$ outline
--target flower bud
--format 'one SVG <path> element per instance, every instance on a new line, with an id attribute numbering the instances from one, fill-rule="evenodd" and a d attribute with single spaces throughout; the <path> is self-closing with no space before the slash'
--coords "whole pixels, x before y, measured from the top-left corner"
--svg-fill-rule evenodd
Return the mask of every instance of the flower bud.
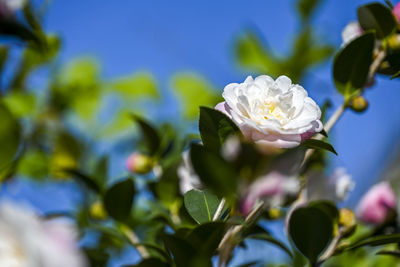
<path id="1" fill-rule="evenodd" d="M 90 206 L 89 211 L 89 215 L 94 219 L 99 220 L 103 220 L 107 218 L 107 213 L 102 202 L 100 201 L 96 201 Z"/>
<path id="2" fill-rule="evenodd" d="M 136 152 L 131 155 L 130 155 L 126 161 L 126 168 L 130 171 L 134 173 L 141 174 L 145 174 L 150 172 L 154 166 L 154 162 L 152 158 L 143 154 L 141 154 Z"/>
<path id="3" fill-rule="evenodd" d="M 363 112 L 368 108 L 369 104 L 367 100 L 362 96 L 357 96 L 353 98 L 352 98 L 350 102 L 350 107 L 353 111 L 358 112 Z"/>
<path id="4" fill-rule="evenodd" d="M 361 200 L 357 208 L 357 216 L 364 222 L 376 225 L 380 225 L 384 223 L 388 218 L 391 213 L 395 210 L 396 203 L 397 201 L 396 196 L 391 187 L 389 183 L 385 182 L 381 182 L 370 189 Z"/>
<path id="5" fill-rule="evenodd" d="M 349 228 L 355 226 L 356 224 L 355 216 L 352 210 L 345 208 L 343 208 L 339 210 L 339 224 L 344 227 Z"/>
<path id="6" fill-rule="evenodd" d="M 392 11 L 392 12 L 398 23 L 400 23 L 400 3 L 397 3 L 394 7 Z"/>
<path id="7" fill-rule="evenodd" d="M 400 50 L 400 34 L 396 34 L 391 36 L 388 38 L 388 45 L 391 50 Z"/>

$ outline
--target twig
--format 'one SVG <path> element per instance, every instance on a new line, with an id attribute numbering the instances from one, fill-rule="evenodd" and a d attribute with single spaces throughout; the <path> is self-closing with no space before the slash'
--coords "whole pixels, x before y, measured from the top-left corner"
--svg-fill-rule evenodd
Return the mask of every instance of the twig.
<path id="1" fill-rule="evenodd" d="M 330 257 L 333 255 L 339 242 L 343 235 L 343 233 L 344 232 L 340 231 L 339 232 L 334 238 L 331 242 L 327 249 L 325 251 L 320 257 L 316 265 L 317 266 L 319 266 Z"/>
<path id="2" fill-rule="evenodd" d="M 225 198 L 222 198 L 222 199 L 219 204 L 215 213 L 212 220 L 215 221 L 220 217 L 226 202 Z"/>
<path id="3" fill-rule="evenodd" d="M 146 247 L 140 244 L 140 240 L 136 233 L 128 227 L 124 225 L 121 225 L 120 227 L 122 232 L 128 240 L 137 250 L 143 259 L 148 258 L 150 255 Z"/>

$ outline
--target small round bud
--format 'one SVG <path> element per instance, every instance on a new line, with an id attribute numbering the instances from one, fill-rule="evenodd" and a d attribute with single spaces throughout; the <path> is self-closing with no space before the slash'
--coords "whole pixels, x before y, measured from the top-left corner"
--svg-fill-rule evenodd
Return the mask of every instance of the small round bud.
<path id="1" fill-rule="evenodd" d="M 388 45 L 391 50 L 400 50 L 400 34 L 396 34 L 391 36 L 390 36 L 388 40 Z"/>
<path id="2" fill-rule="evenodd" d="M 283 212 L 280 209 L 276 208 L 272 208 L 268 210 L 268 218 L 272 220 L 275 220 L 281 218 L 283 216 Z"/>
<path id="3" fill-rule="evenodd" d="M 353 98 L 352 99 L 350 102 L 350 107 L 353 111 L 358 112 L 363 112 L 368 108 L 369 104 L 367 100 L 362 96 L 357 96 Z"/>
<path id="4" fill-rule="evenodd" d="M 100 201 L 96 201 L 90 206 L 89 211 L 89 215 L 94 219 L 99 220 L 103 220 L 107 218 L 107 213 L 102 202 Z"/>
<path id="5" fill-rule="evenodd" d="M 353 227 L 356 223 L 355 215 L 354 214 L 352 210 L 345 208 L 343 208 L 339 210 L 339 224 L 344 227 Z"/>
<path id="6" fill-rule="evenodd" d="M 149 173 L 152 169 L 154 166 L 154 162 L 152 158 L 148 156 L 138 153 L 133 153 L 133 154 L 129 156 L 126 162 L 126 166 L 128 170 L 134 173 L 143 174 Z"/>

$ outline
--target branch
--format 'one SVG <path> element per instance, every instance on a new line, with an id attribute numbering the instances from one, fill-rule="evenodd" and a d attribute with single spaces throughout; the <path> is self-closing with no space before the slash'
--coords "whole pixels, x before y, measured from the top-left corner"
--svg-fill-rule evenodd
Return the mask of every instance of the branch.
<path id="1" fill-rule="evenodd" d="M 120 227 L 122 232 L 131 244 L 132 245 L 135 247 L 142 258 L 148 258 L 150 255 L 148 251 L 144 246 L 140 244 L 140 240 L 136 233 L 128 227 L 124 225 L 121 225 Z"/>
<path id="2" fill-rule="evenodd" d="M 223 199 L 221 200 L 215 213 L 212 220 L 215 221 L 220 217 L 226 202 L 225 198 L 221 198 Z"/>

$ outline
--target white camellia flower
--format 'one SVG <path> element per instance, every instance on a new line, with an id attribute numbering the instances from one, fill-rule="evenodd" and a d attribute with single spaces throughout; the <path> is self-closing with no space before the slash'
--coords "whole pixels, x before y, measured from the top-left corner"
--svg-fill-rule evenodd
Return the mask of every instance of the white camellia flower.
<path id="1" fill-rule="evenodd" d="M 351 42 L 353 40 L 362 35 L 364 31 L 358 22 L 353 21 L 353 22 L 348 23 L 345 27 L 342 32 L 342 39 L 343 41 L 342 46 L 344 46 Z"/>
<path id="2" fill-rule="evenodd" d="M 10 203 L 1 203 L 0 208 L 0 266 L 9 267 L 82 267 L 87 266 L 86 261 L 83 255 L 78 249 L 75 239 L 77 234 L 72 224 L 66 221 L 52 220 L 45 220 L 40 218 L 30 210 Z"/>
<path id="3" fill-rule="evenodd" d="M 246 138 L 252 140 L 267 153 L 282 148 L 292 148 L 297 146 L 303 141 L 310 138 L 313 134 L 322 130 L 323 126 L 320 120 L 321 112 L 319 107 L 308 95 L 305 89 L 301 85 L 293 84 L 287 76 L 281 76 L 274 80 L 270 77 L 266 75 L 261 75 L 254 79 L 250 76 L 241 84 L 234 83 L 227 85 L 224 89 L 223 96 L 225 101 L 218 104 L 215 108 L 229 116 L 238 126 Z"/>
<path id="4" fill-rule="evenodd" d="M 189 150 L 183 152 L 182 157 L 182 162 L 180 166 L 178 168 L 177 172 L 179 179 L 180 192 L 183 194 L 193 189 L 200 189 L 203 187 L 199 177 L 198 176 L 194 170 L 190 159 L 190 155 Z"/>
<path id="5" fill-rule="evenodd" d="M 318 171 L 312 172 L 308 175 L 307 180 L 307 188 L 306 186 L 307 198 L 309 200 L 317 200 L 321 199 L 330 200 L 336 202 L 344 201 L 347 197 L 349 193 L 354 189 L 355 183 L 347 172 L 344 168 L 337 168 L 330 177 L 326 177 L 322 172 Z"/>
<path id="6" fill-rule="evenodd" d="M 25 0 L 0 0 L 0 17 L 12 17 L 15 11 L 19 10 L 23 8 L 27 1 Z"/>

